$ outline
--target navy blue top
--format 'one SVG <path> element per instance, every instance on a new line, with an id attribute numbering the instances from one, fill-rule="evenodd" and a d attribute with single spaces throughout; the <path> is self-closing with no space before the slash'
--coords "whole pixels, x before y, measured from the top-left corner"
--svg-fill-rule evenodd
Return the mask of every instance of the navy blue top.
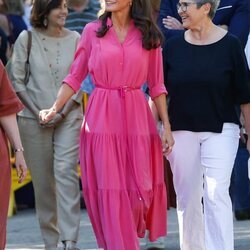
<path id="1" fill-rule="evenodd" d="M 227 33 L 222 39 L 215 43 L 208 45 L 193 45 L 184 40 L 184 35 L 172 38 L 167 41 L 163 51 L 164 55 L 164 70 L 166 85 L 169 95 L 169 113 L 171 126 L 172 130 L 185 130 L 197 132 L 216 132 L 220 133 L 222 130 L 223 123 L 227 122 L 240 124 L 235 107 L 237 105 L 250 102 L 250 91 L 249 70 L 243 48 L 238 38 Z"/>
<path id="2" fill-rule="evenodd" d="M 6 15 L 6 16 L 8 20 L 10 28 L 10 34 L 8 38 L 10 44 L 14 44 L 16 40 L 19 35 L 23 30 L 27 30 L 27 26 L 22 17 L 22 16 L 11 14 Z"/>

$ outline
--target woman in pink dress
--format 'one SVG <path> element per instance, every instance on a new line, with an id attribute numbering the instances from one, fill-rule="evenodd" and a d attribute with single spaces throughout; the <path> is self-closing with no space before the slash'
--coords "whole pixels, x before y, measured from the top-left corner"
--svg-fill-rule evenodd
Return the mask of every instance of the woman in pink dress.
<path id="1" fill-rule="evenodd" d="M 152 242 L 159 237 L 166 235 L 166 192 L 163 175 L 163 153 L 170 153 L 174 143 L 169 124 L 166 106 L 166 90 L 163 83 L 162 60 L 160 44 L 162 35 L 151 18 L 151 6 L 149 0 L 117 0 L 115 1 L 106 1 L 105 12 L 99 20 L 88 24 L 83 31 L 70 71 L 59 91 L 57 99 L 51 109 L 40 111 L 40 117 L 44 122 L 48 122 L 64 104 L 69 97 L 80 88 L 81 83 L 88 73 L 90 73 L 96 87 L 89 99 L 81 134 L 80 151 L 80 159 L 82 175 L 83 191 L 87 208 L 95 233 L 99 247 L 109 250 L 140 250 L 138 237 L 144 237 L 145 231 L 149 229 L 149 237 Z M 164 126 L 162 142 L 157 132 L 156 125 L 141 87 L 147 81 L 150 91 L 151 97 L 154 101 Z"/>

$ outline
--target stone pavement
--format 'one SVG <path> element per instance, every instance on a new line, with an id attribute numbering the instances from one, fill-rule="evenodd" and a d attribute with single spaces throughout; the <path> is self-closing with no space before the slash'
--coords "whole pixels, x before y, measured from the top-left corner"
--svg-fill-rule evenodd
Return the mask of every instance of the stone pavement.
<path id="1" fill-rule="evenodd" d="M 39 229 L 34 210 L 30 210 L 26 210 L 20 211 L 14 216 L 8 220 L 7 239 L 7 250 L 29 250 L 44 249 Z M 86 210 L 82 210 L 82 217 L 80 225 L 79 246 L 81 250 L 90 250 L 98 249 L 96 243 L 95 237 L 93 233 L 92 229 Z M 246 221 L 234 221 L 235 237 L 235 250 L 250 250 L 250 220 Z M 168 211 L 168 236 L 166 239 L 166 250 L 179 250 L 178 241 L 178 228 L 176 214 L 176 210 L 172 209 Z M 145 243 L 144 238 L 141 242 L 141 249 L 144 249 Z"/>

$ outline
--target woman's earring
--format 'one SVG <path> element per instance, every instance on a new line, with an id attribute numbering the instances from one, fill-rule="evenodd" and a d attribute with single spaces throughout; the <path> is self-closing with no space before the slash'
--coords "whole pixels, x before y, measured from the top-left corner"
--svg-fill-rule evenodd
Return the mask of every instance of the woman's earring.
<path id="1" fill-rule="evenodd" d="M 46 17 L 43 21 L 44 26 L 47 27 L 48 25 L 48 21 Z"/>

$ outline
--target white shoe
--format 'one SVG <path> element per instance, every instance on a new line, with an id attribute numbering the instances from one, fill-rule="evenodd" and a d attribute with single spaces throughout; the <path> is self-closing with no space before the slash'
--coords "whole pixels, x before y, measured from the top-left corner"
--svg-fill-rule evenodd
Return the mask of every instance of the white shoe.
<path id="1" fill-rule="evenodd" d="M 146 246 L 145 249 L 151 249 L 151 248 L 156 250 L 157 249 L 165 249 L 165 237 L 159 237 L 157 240 L 152 242 L 147 238 Z"/>

